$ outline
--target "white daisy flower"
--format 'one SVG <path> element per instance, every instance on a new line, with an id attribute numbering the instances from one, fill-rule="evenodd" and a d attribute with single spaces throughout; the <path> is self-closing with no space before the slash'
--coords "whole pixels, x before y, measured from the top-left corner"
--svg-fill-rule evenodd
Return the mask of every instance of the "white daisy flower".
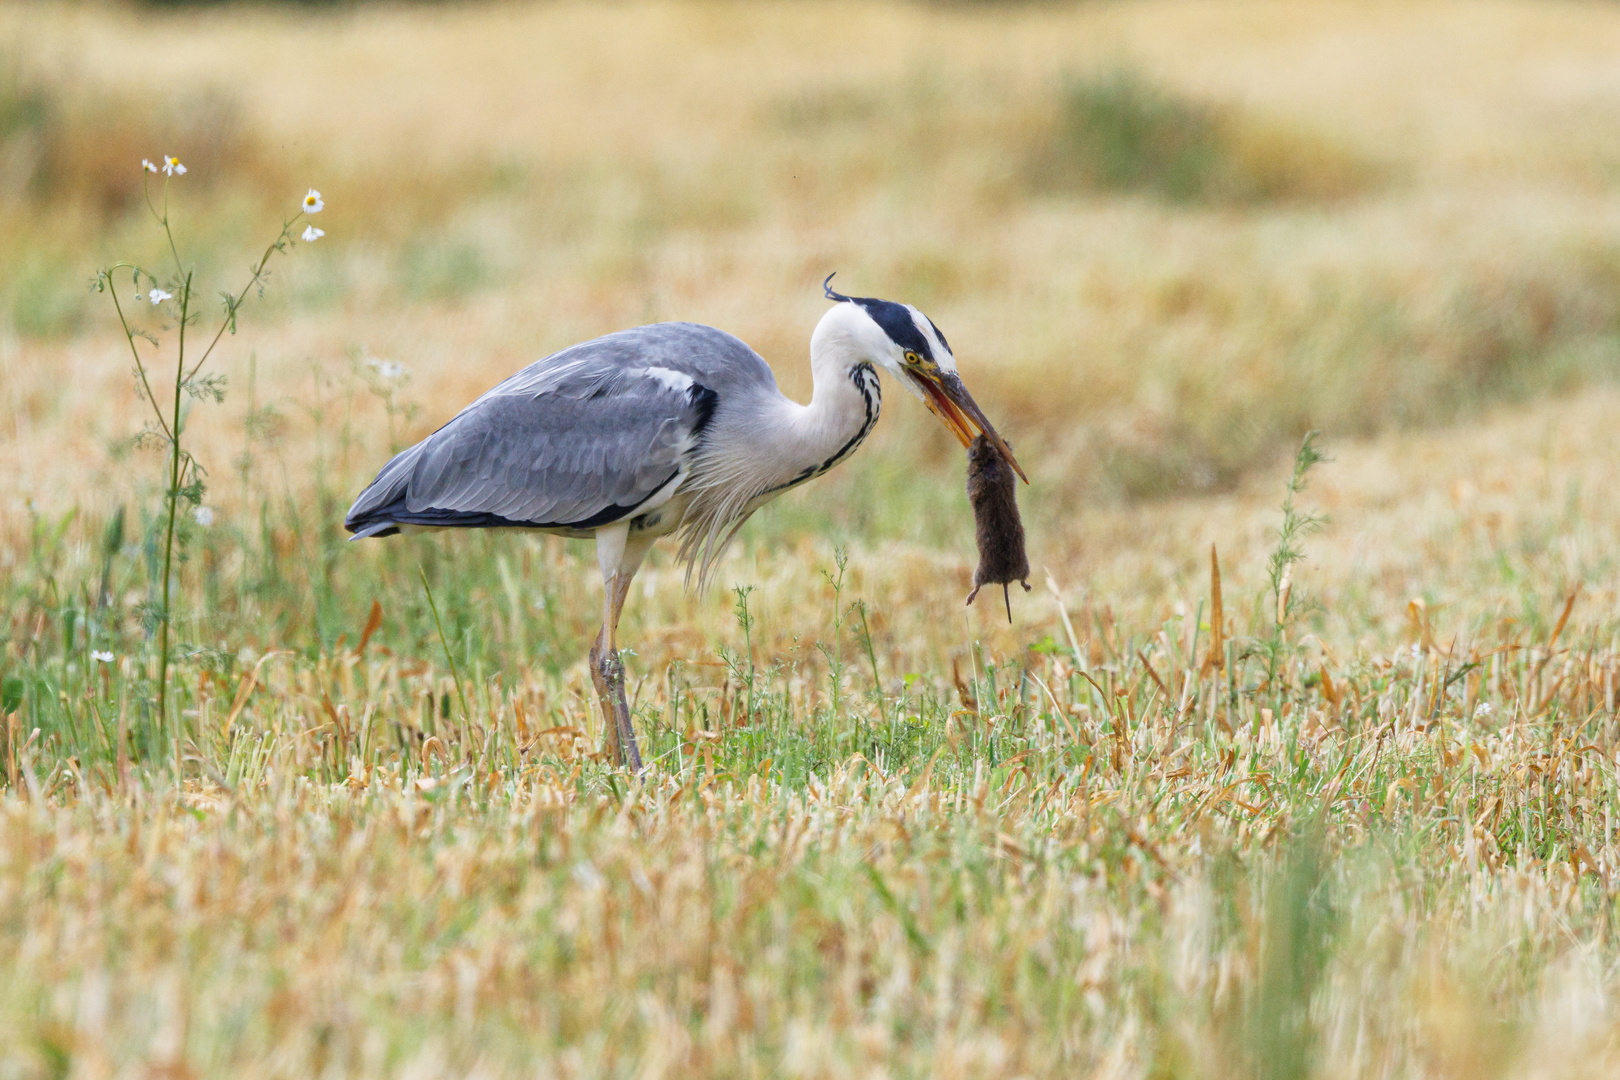
<path id="1" fill-rule="evenodd" d="M 308 225 L 301 235 L 301 239 L 307 243 L 312 242 L 325 235 L 324 230 L 318 229 L 312 225 Z"/>
<path id="2" fill-rule="evenodd" d="M 324 203 L 318 190 L 311 188 L 303 199 L 302 207 L 305 212 L 311 214 L 320 212 L 324 207 Z"/>
<path id="3" fill-rule="evenodd" d="M 171 298 L 173 294 L 154 286 L 147 295 L 147 299 L 155 306 L 163 301 Z"/>
<path id="4" fill-rule="evenodd" d="M 405 364 L 374 357 L 367 359 L 367 364 L 377 373 L 378 377 L 386 381 L 395 381 L 405 378 L 411 371 Z"/>
<path id="5" fill-rule="evenodd" d="M 109 663 L 113 662 L 115 658 L 113 653 L 109 651 L 92 651 L 91 655 L 93 660 L 102 663 Z"/>
<path id="6" fill-rule="evenodd" d="M 161 169 L 164 173 L 172 176 L 185 174 L 187 170 L 177 157 L 165 155 L 163 168 Z"/>
<path id="7" fill-rule="evenodd" d="M 214 522 L 215 518 L 214 511 L 209 506 L 198 506 L 192 511 L 192 515 L 197 524 L 203 527 L 210 527 Z"/>
<path id="8" fill-rule="evenodd" d="M 158 173 L 159 167 L 148 159 L 143 158 L 141 164 L 143 170 L 149 173 Z"/>

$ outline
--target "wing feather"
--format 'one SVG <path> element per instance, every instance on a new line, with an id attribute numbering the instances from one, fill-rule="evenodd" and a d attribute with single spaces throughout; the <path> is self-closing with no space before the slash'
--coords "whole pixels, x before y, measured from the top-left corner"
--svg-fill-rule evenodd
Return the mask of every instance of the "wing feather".
<path id="1" fill-rule="evenodd" d="M 345 521 L 349 531 L 364 535 L 388 535 L 400 526 L 593 528 L 627 516 L 681 474 L 687 456 L 698 444 L 719 397 L 711 383 L 774 382 L 765 363 L 738 340 L 711 328 L 682 324 L 663 324 L 613 335 L 559 352 L 522 370 L 475 401 L 434 434 L 393 458 L 356 500 Z"/>

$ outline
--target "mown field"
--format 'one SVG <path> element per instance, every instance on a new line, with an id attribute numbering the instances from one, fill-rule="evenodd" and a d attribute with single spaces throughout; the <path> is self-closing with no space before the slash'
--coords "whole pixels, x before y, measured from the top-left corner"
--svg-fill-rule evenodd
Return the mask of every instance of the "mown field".
<path id="1" fill-rule="evenodd" d="M 1580 3 L 954 5 L 687 4 L 186 8 L 21 4 L 0 8 L 0 629 L 0 1076 L 640 1076 L 1597 1077 L 1620 1066 L 1615 814 L 1620 666 L 1620 384 L 1620 10 Z M 658 318 L 710 321 L 749 340 L 801 398 L 823 276 L 851 291 L 917 302 L 950 336 L 967 383 L 1020 453 L 1035 592 L 963 608 L 975 559 L 959 449 L 911 398 L 893 391 L 876 434 L 848 465 L 771 505 L 743 530 L 712 591 L 690 594 L 667 553 L 641 571 L 620 635 L 648 774 L 640 783 L 607 765 L 584 655 L 601 610 L 592 550 L 543 536 L 435 535 L 346 544 L 341 514 L 382 461 L 519 365 L 578 339 Z M 221 379 L 185 401 L 185 443 L 203 470 L 178 504 L 167 680 L 160 653 L 168 476 L 110 296 L 87 287 L 111 263 L 193 266 L 208 322 L 310 186 L 323 192 L 322 237 L 279 254 L 207 365 Z M 175 318 L 111 280 L 164 402 L 174 391 Z M 189 171 L 167 183 L 175 254 L 143 201 L 140 159 L 174 153 Z M 1311 430 L 1323 454 L 1287 503 L 1295 455 Z"/>

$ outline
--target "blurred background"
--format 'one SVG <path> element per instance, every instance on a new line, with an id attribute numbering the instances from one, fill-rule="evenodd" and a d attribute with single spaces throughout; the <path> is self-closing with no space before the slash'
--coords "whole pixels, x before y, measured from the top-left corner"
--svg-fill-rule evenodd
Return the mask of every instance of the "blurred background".
<path id="1" fill-rule="evenodd" d="M 1119 510 L 1238 490 L 1258 470 L 1275 472 L 1309 427 L 1340 440 L 1449 424 L 1607 384 L 1620 362 L 1620 7 L 1587 3 L 1131 2 L 1101 4 L 931 3 L 8 4 L 0 15 L 0 509 L 13 553 L 32 542 L 29 523 L 80 508 L 103 517 L 158 472 L 159 454 L 129 448 L 141 420 L 112 306 L 87 288 L 97 267 L 122 258 L 158 263 L 163 241 L 141 202 L 140 159 L 175 153 L 190 170 L 171 187 L 177 235 L 208 296 L 246 281 L 246 265 L 310 186 L 325 194 L 324 238 L 285 257 L 215 359 L 230 395 L 191 428 L 222 523 L 240 522 L 265 492 L 307 508 L 334 538 L 343 507 L 395 447 L 427 433 L 500 377 L 560 346 L 633 324 L 675 318 L 718 324 L 756 346 L 791 395 L 808 394 L 807 345 L 829 271 L 846 291 L 916 302 L 951 337 L 965 378 L 1037 477 L 1026 508 L 1050 565 L 1079 554 L 1064 530 L 1082 509 Z M 756 538 L 813 527 L 836 537 L 950 543 L 965 576 L 971 557 L 959 449 L 910 398 L 893 393 L 877 435 L 855 462 L 768 512 Z"/>

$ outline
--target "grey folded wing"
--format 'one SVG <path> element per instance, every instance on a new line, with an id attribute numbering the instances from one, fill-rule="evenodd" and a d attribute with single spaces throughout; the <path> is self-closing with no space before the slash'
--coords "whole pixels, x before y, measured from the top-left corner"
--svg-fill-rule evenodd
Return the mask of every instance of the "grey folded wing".
<path id="1" fill-rule="evenodd" d="M 718 401 L 716 393 L 688 373 L 613 349 L 574 347 L 522 370 L 477 400 L 431 436 L 394 457 L 353 503 L 344 526 L 359 537 L 392 535 L 403 525 L 426 527 L 519 527 L 588 530 L 629 517 L 659 496 L 666 499 L 682 479 L 688 455 L 697 445 Z"/>

